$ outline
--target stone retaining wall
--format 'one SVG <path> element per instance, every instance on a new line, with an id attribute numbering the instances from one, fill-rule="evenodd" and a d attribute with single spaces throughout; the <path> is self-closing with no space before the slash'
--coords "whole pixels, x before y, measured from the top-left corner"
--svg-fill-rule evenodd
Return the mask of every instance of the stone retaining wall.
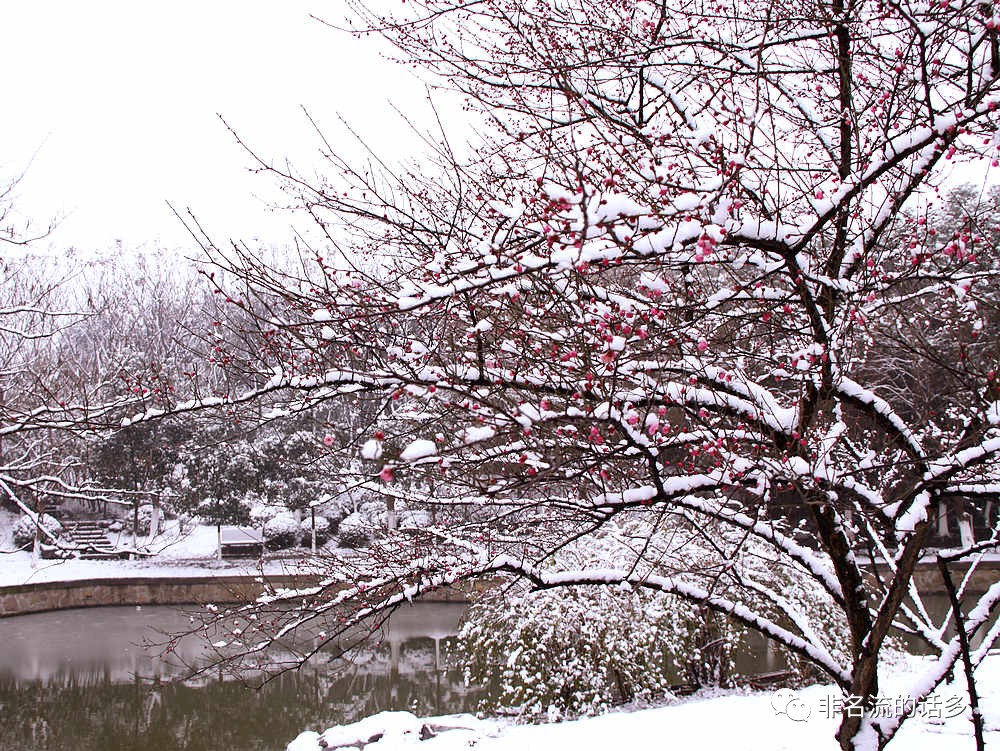
<path id="1" fill-rule="evenodd" d="M 89 579 L 63 582 L 49 582 L 0 587 L 0 617 L 54 610 L 96 606 L 135 605 L 166 605 L 249 602 L 264 591 L 264 584 L 255 575 L 210 577 Z M 422 596 L 420 600 L 431 602 L 468 602 L 474 594 L 489 586 L 489 582 L 479 582 L 437 590 Z M 944 594 L 944 589 L 935 563 L 921 563 L 915 573 L 915 581 L 919 590 L 926 594 Z M 971 593 L 984 592 L 1000 578 L 1000 562 L 983 562 L 975 571 L 968 587 Z M 267 578 L 271 587 L 290 588 L 313 585 L 317 581 L 316 577 L 281 575 Z M 966 569 L 965 564 L 953 564 L 951 568 L 956 584 L 961 581 Z"/>
<path id="2" fill-rule="evenodd" d="M 914 582 L 921 594 L 945 594 L 946 592 L 936 561 L 932 562 L 921 561 L 914 572 Z M 979 564 L 973 572 L 966 589 L 971 594 L 983 594 L 995 583 L 1000 579 L 1000 562 L 994 561 L 984 561 Z M 968 570 L 969 563 L 957 562 L 949 565 L 950 574 L 957 588 Z M 877 569 L 884 574 L 884 564 L 878 564 Z"/>
<path id="3" fill-rule="evenodd" d="M 213 576 L 176 578 L 134 578 L 96 579 L 60 582 L 49 582 L 0 587 L 0 617 L 54 610 L 96 606 L 145 605 L 172 605 L 210 603 L 238 603 L 251 601 L 264 591 L 264 585 L 257 576 Z M 480 584 L 463 587 L 455 587 L 438 590 L 422 597 L 422 601 L 439 602 L 468 602 L 472 593 L 482 588 Z M 268 584 L 273 587 L 284 588 L 307 586 L 317 581 L 315 577 L 297 577 L 285 575 L 268 577 Z"/>

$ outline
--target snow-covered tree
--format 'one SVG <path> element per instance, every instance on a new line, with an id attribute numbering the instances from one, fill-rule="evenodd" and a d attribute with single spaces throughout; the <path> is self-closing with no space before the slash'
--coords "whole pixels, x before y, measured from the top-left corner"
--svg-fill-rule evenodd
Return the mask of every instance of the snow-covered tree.
<path id="1" fill-rule="evenodd" d="M 33 257 L 30 243 L 45 236 L 52 227 L 36 229 L 18 213 L 14 204 L 17 179 L 0 186 L 0 503 L 23 513 L 20 538 L 34 530 L 33 552 L 37 554 L 43 544 L 56 544 L 59 525 L 47 512 L 64 502 L 94 501 L 108 497 L 102 488 L 93 482 L 85 465 L 86 448 L 79 439 L 79 433 L 86 430 L 85 407 L 100 390 L 86 383 L 89 373 L 80 372 L 71 362 L 77 351 L 66 345 L 67 332 L 96 313 L 92 306 L 68 293 L 68 273 L 47 269 Z"/>
<path id="2" fill-rule="evenodd" d="M 979 228 L 997 220 L 975 205 L 962 207 L 972 220 L 951 232 L 935 232 L 928 206 L 952 164 L 998 164 L 999 30 L 991 3 L 952 2 L 592 2 L 414 0 L 395 18 L 359 6 L 363 28 L 376 29 L 483 115 L 482 140 L 467 150 L 431 135 L 437 164 L 392 169 L 373 159 L 357 166 L 331 151 L 328 183 L 281 173 L 330 240 L 300 273 L 271 269 L 244 247 L 209 248 L 221 269 L 215 281 L 240 311 L 257 311 L 230 359 L 258 374 L 258 385 L 227 396 L 230 409 L 264 399 L 290 410 L 325 402 L 413 405 L 422 419 L 351 435 L 336 447 L 375 462 L 368 484 L 437 507 L 440 524 L 426 535 L 388 535 L 363 585 L 343 590 L 343 572 L 273 615 L 288 629 L 356 602 L 358 618 L 459 580 L 507 573 L 542 589 L 576 585 L 628 586 L 677 596 L 755 629 L 808 662 L 870 708 L 879 691 L 879 658 L 894 625 L 921 635 L 940 656 L 912 696 L 923 697 L 956 665 L 961 647 L 924 609 L 912 577 L 946 501 L 976 505 L 1000 492 L 1000 390 L 995 323 L 998 254 Z M 628 514 L 647 519 L 627 565 L 554 567 L 556 552 Z M 782 591 L 737 565 L 746 540 L 770 551 L 774 564 L 808 578 L 828 596 L 834 611 L 817 618 Z M 729 529 L 708 539 L 709 561 L 657 571 L 649 535 L 680 523 L 693 530 Z M 905 717 L 879 718 L 845 714 L 837 738 L 844 749 L 887 744 Z M 990 629 L 969 662 L 980 660 L 999 631 L 986 625 L 1000 597 L 995 584 L 963 621 L 968 634 Z M 940 399 L 914 400 L 906 372 L 947 391 Z M 847 635 L 845 654 L 835 654 L 821 636 L 832 622 Z M 857 554 L 862 551 L 885 560 L 875 577 Z M 950 556 L 969 557 L 995 542 L 995 536 Z M 676 535 L 669 555 L 684 562 L 684 535 Z"/>
<path id="3" fill-rule="evenodd" d="M 216 385 L 217 371 L 193 372 L 194 349 L 178 344 L 193 322 L 205 317 L 212 295 L 193 274 L 178 274 L 174 259 L 170 269 L 153 254 L 115 254 L 114 263 L 69 249 L 59 255 L 37 249 L 33 242 L 44 236 L 51 227 L 34 228 L 19 215 L 14 204 L 16 181 L 0 189 L 0 502 L 19 510 L 33 523 L 43 511 L 82 504 L 94 510 L 115 502 L 129 507 L 140 517 L 139 504 L 151 502 L 163 487 L 158 481 L 184 432 L 171 426 L 144 424 L 106 438 L 110 429 L 120 427 L 122 417 L 140 410 L 172 408 L 175 382 L 181 379 L 185 391 L 200 394 Z M 36 524 L 38 543 L 59 544 L 51 528 Z"/>

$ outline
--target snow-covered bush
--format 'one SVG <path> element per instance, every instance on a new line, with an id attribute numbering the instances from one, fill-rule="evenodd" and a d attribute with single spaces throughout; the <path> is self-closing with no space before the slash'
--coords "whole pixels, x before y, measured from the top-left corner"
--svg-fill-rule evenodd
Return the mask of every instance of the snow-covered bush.
<path id="1" fill-rule="evenodd" d="M 338 539 L 340 547 L 347 548 L 365 547 L 371 540 L 374 534 L 374 529 L 371 524 L 359 511 L 349 515 L 340 522 L 338 529 Z"/>
<path id="2" fill-rule="evenodd" d="M 401 529 L 416 529 L 430 526 L 431 522 L 431 517 L 428 511 L 417 509 L 405 509 L 401 512 L 397 512 L 398 527 Z"/>
<path id="3" fill-rule="evenodd" d="M 423 510 L 411 508 L 403 502 L 397 501 L 394 508 L 397 528 L 404 529 L 425 527 L 430 524 L 430 514 Z M 376 500 L 363 503 L 357 512 L 368 526 L 374 530 L 384 530 L 388 528 L 388 508 L 384 500 Z"/>
<path id="4" fill-rule="evenodd" d="M 318 546 L 326 543 L 329 539 L 331 535 L 332 523 L 324 516 L 316 514 L 314 522 L 315 526 L 316 542 Z M 313 526 L 313 519 L 308 514 L 302 521 L 300 525 L 300 539 L 302 544 L 307 546 L 311 545 Z"/>
<path id="5" fill-rule="evenodd" d="M 737 621 L 673 595 L 631 585 L 563 587 L 534 591 L 524 582 L 512 588 L 494 588 L 469 610 L 459 636 L 458 655 L 468 681 L 488 687 L 483 709 L 515 713 L 528 718 L 573 716 L 597 713 L 616 703 L 664 696 L 670 685 L 725 686 L 736 682 L 734 654 L 746 644 L 749 630 Z M 599 536 L 587 537 L 566 548 L 551 563 L 561 569 L 628 569 L 634 561 L 630 540 L 648 539 L 648 552 L 658 565 L 633 569 L 638 582 L 657 573 L 713 593 L 714 597 L 762 609 L 777 623 L 793 629 L 792 620 L 823 622 L 835 605 L 812 578 L 776 562 L 767 547 L 714 529 L 711 547 L 682 524 L 643 534 L 641 525 L 627 524 Z M 842 659 L 850 639 L 833 626 L 817 638 L 836 659 Z M 813 677 L 805 662 L 778 647 L 791 671 L 789 682 L 801 682 Z M 721 569 L 710 564 L 710 551 L 728 556 L 731 563 Z M 769 611 L 760 593 L 764 589 L 767 599 L 779 598 L 785 609 Z"/>
<path id="6" fill-rule="evenodd" d="M 338 529 L 340 547 L 352 548 L 364 546 L 388 529 L 388 509 L 384 500 L 373 500 L 361 504 L 356 512 L 350 514 L 341 521 Z M 397 529 L 413 529 L 429 526 L 431 522 L 430 514 L 423 510 L 410 508 L 397 500 L 395 507 L 396 525 Z"/>
<path id="7" fill-rule="evenodd" d="M 281 505 L 258 500 L 250 506 L 249 517 L 252 525 L 256 527 L 261 527 L 281 513 L 287 513 L 287 509 Z"/>
<path id="8" fill-rule="evenodd" d="M 226 524 L 245 524 L 249 519 L 249 508 L 244 498 L 232 497 L 218 497 L 210 496 L 202 499 L 196 507 L 197 515 L 208 523 L 217 525 Z"/>
<path id="9" fill-rule="evenodd" d="M 299 522 L 293 512 L 286 510 L 272 514 L 268 514 L 263 525 L 263 531 L 266 544 L 272 550 L 283 549 L 302 545 L 307 546 L 311 545 L 313 520 L 309 514 Z M 316 540 L 318 545 L 322 545 L 330 538 L 332 526 L 331 522 L 324 516 L 317 514 L 315 520 Z"/>
<path id="10" fill-rule="evenodd" d="M 709 642 L 727 664 L 739 631 L 724 619 L 714 619 L 709 630 L 696 609 L 678 599 L 629 589 L 587 586 L 531 592 L 526 588 L 492 593 L 471 608 L 459 636 L 459 656 L 466 668 L 467 680 L 487 687 L 484 709 L 516 713 L 526 718 L 590 715 L 625 701 L 654 699 L 668 694 L 669 685 L 688 681 L 690 668 L 703 662 L 702 650 Z"/>
<path id="11" fill-rule="evenodd" d="M 275 550 L 292 547 L 298 544 L 300 533 L 300 523 L 291 511 L 283 511 L 274 516 L 264 524 L 263 532 L 265 541 L 269 549 Z"/>
<path id="12" fill-rule="evenodd" d="M 386 503 L 381 500 L 373 500 L 362 503 L 358 509 L 357 514 L 373 529 L 377 528 L 384 529 L 387 525 L 387 518 L 388 512 Z M 397 504 L 396 509 L 397 517 L 402 507 L 402 504 Z"/>
<path id="13" fill-rule="evenodd" d="M 327 496 L 316 506 L 316 510 L 317 514 L 321 514 L 328 519 L 334 530 L 340 521 L 353 512 L 355 507 L 351 502 L 350 498 Z"/>
<path id="14" fill-rule="evenodd" d="M 24 515 L 17 520 L 12 529 L 13 542 L 18 548 L 27 547 L 33 543 L 36 533 L 36 523 L 31 517 Z M 55 536 L 63 529 L 63 525 L 51 515 L 45 514 L 39 519 L 42 527 Z M 43 542 L 49 541 L 43 534 Z"/>
<path id="15" fill-rule="evenodd" d="M 850 657 L 850 635 L 836 616 L 836 605 L 830 596 L 816 582 L 801 571 L 782 564 L 775 559 L 773 551 L 768 552 L 750 542 L 739 563 L 740 571 L 745 580 L 767 588 L 771 601 L 783 601 L 786 612 L 781 612 L 775 607 L 769 607 L 763 602 L 753 602 L 762 612 L 766 612 L 779 625 L 792 629 L 797 628 L 787 613 L 798 613 L 806 617 L 797 619 L 800 624 L 806 619 L 810 623 L 823 624 L 822 628 L 814 630 L 811 634 L 812 639 L 819 644 L 836 660 L 845 663 Z M 773 647 L 792 672 L 788 682 L 802 684 L 827 679 L 812 664 L 783 646 L 774 643 Z M 887 644 L 890 653 L 899 647 L 896 637 L 889 637 Z M 733 598 L 739 600 L 745 599 L 734 594 Z"/>

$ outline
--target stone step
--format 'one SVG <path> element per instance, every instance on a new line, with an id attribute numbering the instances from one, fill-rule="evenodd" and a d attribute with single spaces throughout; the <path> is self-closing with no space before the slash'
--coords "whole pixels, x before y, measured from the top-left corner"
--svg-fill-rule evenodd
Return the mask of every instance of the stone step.
<path id="1" fill-rule="evenodd" d="M 69 539 L 76 545 L 88 549 L 80 553 L 80 558 L 106 558 L 115 555 L 111 542 L 108 538 L 103 527 L 93 522 L 80 522 L 67 530 Z"/>

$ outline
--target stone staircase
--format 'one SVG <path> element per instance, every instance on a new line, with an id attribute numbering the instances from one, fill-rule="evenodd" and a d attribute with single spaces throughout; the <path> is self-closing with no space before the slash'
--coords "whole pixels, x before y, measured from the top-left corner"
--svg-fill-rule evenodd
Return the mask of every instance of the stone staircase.
<path id="1" fill-rule="evenodd" d="M 103 527 L 95 521 L 78 521 L 67 526 L 63 534 L 64 539 L 69 542 L 80 550 L 79 557 L 83 559 L 102 559 L 117 558 L 121 556 L 109 540 Z"/>

